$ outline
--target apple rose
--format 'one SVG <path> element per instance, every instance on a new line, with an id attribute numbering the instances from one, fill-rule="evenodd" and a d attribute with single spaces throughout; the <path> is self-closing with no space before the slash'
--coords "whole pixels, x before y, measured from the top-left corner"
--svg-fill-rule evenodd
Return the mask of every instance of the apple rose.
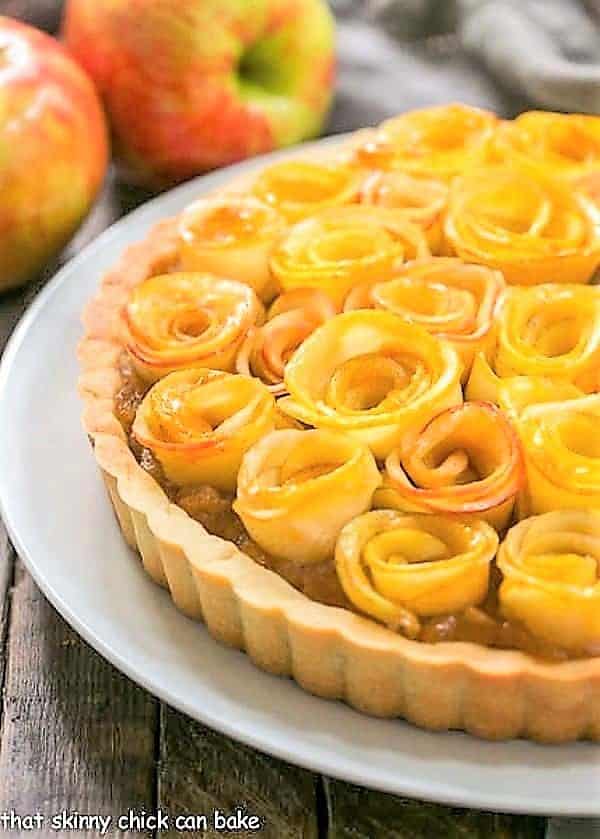
<path id="1" fill-rule="evenodd" d="M 518 429 L 524 448 L 527 468 L 528 488 L 528 507 L 531 513 L 539 513 L 561 509 L 600 509 L 600 437 L 598 433 L 600 426 L 600 394 L 567 401 L 532 405 L 524 410 L 518 422 Z"/>
<path id="2" fill-rule="evenodd" d="M 143 379 L 152 382 L 171 372 L 194 365 L 232 371 L 237 353 L 250 328 L 264 317 L 263 307 L 252 289 L 243 283 L 200 273 L 175 273 L 153 277 L 135 287 L 124 310 L 125 344 L 136 370 Z"/>
<path id="3" fill-rule="evenodd" d="M 451 188 L 444 230 L 447 245 L 463 259 L 501 270 L 508 284 L 532 285 L 559 280 L 566 283 L 586 283 L 600 264 L 600 242 L 590 207 L 580 194 L 558 179 L 554 179 L 533 166 L 498 165 L 480 168 L 455 180 Z"/>
<path id="4" fill-rule="evenodd" d="M 358 517 L 345 526 L 338 539 L 335 554 L 336 569 L 341 584 L 348 598 L 357 609 L 411 638 L 417 637 L 420 630 L 419 618 L 459 612 L 484 600 L 488 590 L 490 562 L 495 557 L 499 537 L 490 525 L 482 521 L 467 523 L 435 515 L 401 513 L 391 510 L 375 510 Z"/>
<path id="5" fill-rule="evenodd" d="M 272 271 L 284 290 L 301 287 L 319 288 L 324 291 L 340 306 L 350 290 L 365 280 L 375 278 L 385 279 L 392 276 L 396 268 L 406 260 L 430 255 L 426 239 L 421 229 L 404 218 L 400 212 L 391 209 L 359 205 L 326 211 L 295 225 L 273 255 L 271 262 Z"/>
<path id="6" fill-rule="evenodd" d="M 540 165 L 555 175 L 571 179 L 576 178 L 593 170 L 600 170 L 600 118 L 596 116 L 535 111 L 522 113 L 515 120 L 503 122 L 493 137 L 492 154 L 498 160 L 522 160 Z"/>
<path id="7" fill-rule="evenodd" d="M 337 309 L 327 294 L 317 289 L 298 288 L 279 296 L 269 310 L 268 321 L 262 326 L 251 330 L 236 359 L 236 368 L 239 373 L 256 376 L 262 380 L 274 394 L 279 395 L 286 391 L 283 382 L 285 366 L 293 353 L 308 336 L 320 325 L 337 314 Z"/>
<path id="8" fill-rule="evenodd" d="M 490 352 L 495 342 L 495 317 L 505 284 L 501 274 L 484 266 L 466 264 L 457 258 L 430 258 L 406 263 L 391 280 L 358 287 L 348 294 L 344 306 L 345 310 L 370 307 L 385 309 L 421 325 L 429 332 L 452 343 L 461 358 L 465 377 L 469 373 L 475 354 L 481 351 Z"/>
<path id="9" fill-rule="evenodd" d="M 357 311 L 338 315 L 321 326 L 300 346 L 286 366 L 284 382 L 289 394 L 277 403 L 282 411 L 306 424 L 347 432 L 367 444 L 378 458 L 385 458 L 411 428 L 421 428 L 436 414 L 445 408 L 462 402 L 460 383 L 461 367 L 457 354 L 451 345 L 432 336 L 422 328 L 385 311 Z"/>
<path id="10" fill-rule="evenodd" d="M 600 287 L 546 284 L 529 288 L 510 288 L 500 312 L 497 347 L 492 365 L 499 376 L 530 375 L 571 382 L 586 392 L 600 390 Z"/>
<path id="11" fill-rule="evenodd" d="M 500 609 L 508 619 L 522 624 L 534 636 L 576 655 L 596 655 L 600 653 L 600 511 L 561 510 L 525 519 L 510 529 L 499 550 L 498 563 L 504 577 L 499 590 Z"/>
<path id="12" fill-rule="evenodd" d="M 405 511 L 456 515 L 482 518 L 498 529 L 504 528 L 509 521 L 517 495 L 524 485 L 525 471 L 523 455 L 518 436 L 507 417 L 494 405 L 484 402 L 468 402 L 448 409 L 431 419 L 424 429 L 406 434 L 399 447 L 393 450 L 386 460 L 384 484 L 375 497 L 375 505 Z"/>
<path id="13" fill-rule="evenodd" d="M 436 254 L 441 252 L 443 248 L 442 218 L 448 196 L 448 185 L 441 181 L 415 177 L 400 171 L 374 172 L 363 183 L 360 193 L 361 203 L 398 210 L 410 221 L 423 229 L 432 253 Z"/>
<path id="14" fill-rule="evenodd" d="M 233 506 L 253 540 L 271 555 L 303 564 L 318 562 L 332 557 L 339 532 L 346 523 L 370 508 L 372 496 L 381 479 L 374 459 L 368 448 L 347 435 L 327 430 L 279 430 L 271 433 L 250 449 L 244 458 L 238 479 L 237 498 Z"/>
<path id="15" fill-rule="evenodd" d="M 185 209 L 180 218 L 179 227 L 181 265 L 185 271 L 206 271 L 222 277 L 230 278 L 249 284 L 263 300 L 271 300 L 276 290 L 269 266 L 271 251 L 287 229 L 286 222 L 276 210 L 251 196 L 227 195 L 219 198 L 198 200 Z"/>
<path id="16" fill-rule="evenodd" d="M 480 353 L 475 357 L 465 392 L 465 399 L 476 401 L 487 401 L 495 403 L 513 420 L 519 417 L 525 408 L 529 405 L 563 401 L 578 398 L 584 395 L 583 391 L 570 382 L 541 376 L 518 375 L 501 378 L 494 373 L 484 355 Z"/>
<path id="17" fill-rule="evenodd" d="M 252 193 L 263 202 L 274 208 L 290 222 L 296 222 L 328 208 L 353 203 L 357 198 L 363 175 L 343 162 L 313 162 L 306 160 L 294 160 L 274 164 L 261 172 L 253 183 Z"/>
<path id="18" fill-rule="evenodd" d="M 235 489 L 239 467 L 243 457 L 250 447 L 276 426 L 276 408 L 274 398 L 262 383 L 255 379 L 203 368 L 193 368 L 173 373 L 163 378 L 149 390 L 138 409 L 132 430 L 137 441 L 150 450 L 161 465 L 167 478 L 178 485 L 206 484 L 228 492 Z"/>
<path id="19" fill-rule="evenodd" d="M 448 180 L 484 158 L 489 141 L 498 123 L 497 117 L 490 112 L 458 104 L 450 104 L 412 111 L 384 122 L 356 151 L 355 159 L 359 164 L 374 169 L 397 169 L 416 176 Z"/>

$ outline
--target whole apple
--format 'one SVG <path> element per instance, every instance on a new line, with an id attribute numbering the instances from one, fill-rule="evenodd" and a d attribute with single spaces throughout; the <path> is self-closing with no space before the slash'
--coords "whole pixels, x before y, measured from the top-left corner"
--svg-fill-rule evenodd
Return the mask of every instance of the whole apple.
<path id="1" fill-rule="evenodd" d="M 59 44 L 49 36 L 31 27 L 0 15 L 0 291 L 21 285 L 34 275 L 64 246 L 88 211 L 103 180 L 108 158 L 107 131 L 100 101 L 90 80 Z"/>
<path id="2" fill-rule="evenodd" d="M 204 171 L 317 135 L 330 102 L 334 75 L 334 25 L 326 0 L 67 0 L 63 28 L 66 44 L 98 85 L 111 121 L 116 148 L 131 178 L 151 186 L 164 186 Z"/>

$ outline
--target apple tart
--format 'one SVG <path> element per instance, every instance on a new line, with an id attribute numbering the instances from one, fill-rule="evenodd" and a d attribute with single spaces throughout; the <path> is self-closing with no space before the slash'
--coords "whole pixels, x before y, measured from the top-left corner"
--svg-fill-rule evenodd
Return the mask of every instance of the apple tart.
<path id="1" fill-rule="evenodd" d="M 486 112 L 454 105 L 407 114 L 339 143 L 331 153 L 277 162 L 197 200 L 127 251 L 86 309 L 79 354 L 85 426 L 126 541 L 140 553 L 143 568 L 186 616 L 203 621 L 217 640 L 245 650 L 265 671 L 294 677 L 304 689 L 379 716 L 399 716 L 432 729 L 461 729 L 486 738 L 523 737 L 553 742 L 600 737 L 596 695 L 600 681 L 600 450 L 595 432 L 600 421 L 600 288 L 589 283 L 600 261 L 598 226 L 582 187 L 580 164 L 591 177 L 596 161 L 592 146 L 571 172 L 572 138 L 594 126 L 557 116 L 545 140 L 544 116 L 521 117 L 513 130 L 537 136 L 533 145 L 506 139 L 512 128 Z M 551 160 L 562 154 L 565 166 L 553 176 Z"/>

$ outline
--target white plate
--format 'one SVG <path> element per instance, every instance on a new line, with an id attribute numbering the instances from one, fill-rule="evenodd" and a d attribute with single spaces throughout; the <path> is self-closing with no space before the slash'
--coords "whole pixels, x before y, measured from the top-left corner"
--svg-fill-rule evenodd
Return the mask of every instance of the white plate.
<path id="1" fill-rule="evenodd" d="M 549 814 L 600 815 L 600 749 L 590 744 L 546 748 L 525 742 L 487 743 L 465 735 L 428 733 L 399 721 L 383 721 L 363 716 L 341 704 L 311 697 L 292 682 L 262 673 L 242 654 L 223 647 L 209 637 L 204 628 L 179 614 L 165 593 L 149 580 L 121 537 L 80 422 L 80 405 L 76 390 L 77 366 L 75 356 L 82 307 L 95 291 L 101 273 L 113 265 L 126 245 L 142 238 L 153 223 L 180 210 L 190 200 L 245 170 L 264 165 L 264 158 L 198 179 L 155 199 L 109 229 L 61 271 L 41 293 L 23 319 L 6 350 L 0 372 L 0 496 L 3 516 L 15 545 L 42 590 L 71 625 L 114 665 L 166 702 L 227 735 L 292 762 L 343 779 L 390 792 L 475 808 Z"/>

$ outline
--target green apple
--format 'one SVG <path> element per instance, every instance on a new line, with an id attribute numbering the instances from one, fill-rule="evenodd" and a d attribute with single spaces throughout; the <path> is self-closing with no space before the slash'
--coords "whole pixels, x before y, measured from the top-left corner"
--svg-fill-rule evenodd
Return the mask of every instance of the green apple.
<path id="1" fill-rule="evenodd" d="M 66 243 L 88 211 L 103 180 L 108 156 L 107 131 L 100 101 L 91 82 L 58 42 L 40 31 L 0 15 L 0 291 L 21 285 L 40 270 Z"/>
<path id="2" fill-rule="evenodd" d="M 334 25 L 326 0 L 67 0 L 64 21 L 64 35 L 67 46 L 95 80 L 109 113 L 118 154 L 136 179 L 151 185 L 164 185 L 243 158 L 318 135 L 331 100 L 334 72 Z"/>

